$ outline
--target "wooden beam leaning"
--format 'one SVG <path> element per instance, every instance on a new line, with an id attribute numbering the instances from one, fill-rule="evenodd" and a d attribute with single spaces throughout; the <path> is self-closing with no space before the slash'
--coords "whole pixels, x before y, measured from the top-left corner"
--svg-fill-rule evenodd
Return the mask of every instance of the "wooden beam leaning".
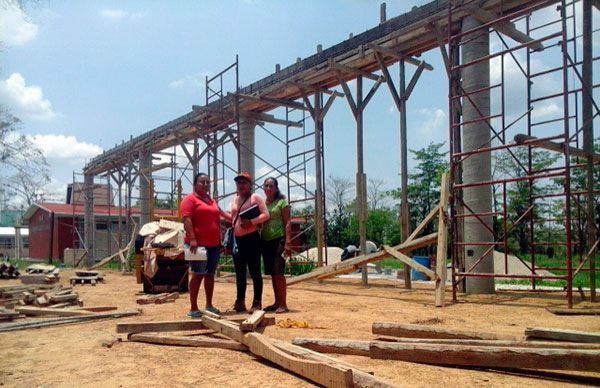
<path id="1" fill-rule="evenodd" d="M 517 42 L 525 44 L 534 41 L 530 36 L 517 29 L 513 23 L 509 21 L 504 21 L 493 25 L 493 28 L 505 35 L 511 38 Z M 470 6 L 466 7 L 467 11 L 476 19 L 482 23 L 488 23 L 498 18 L 494 13 L 486 10 L 478 6 Z M 543 51 L 545 46 L 540 42 L 535 42 L 530 47 L 535 51 Z"/>
<path id="2" fill-rule="evenodd" d="M 447 234 L 446 211 L 449 195 L 449 177 L 448 173 L 443 173 L 441 180 L 441 186 L 439 210 L 438 232 L 438 236 L 436 256 L 436 280 L 435 303 L 436 307 L 444 307 L 444 302 L 447 274 L 447 268 L 446 264 L 447 260 Z"/>
<path id="3" fill-rule="evenodd" d="M 570 330 L 543 328 L 528 328 L 525 330 L 526 340 L 535 339 L 541 339 L 573 342 L 596 343 L 600 343 L 600 333 L 596 332 L 586 332 Z"/>
<path id="4" fill-rule="evenodd" d="M 388 246 L 384 245 L 383 248 L 385 252 L 386 252 L 398 260 L 402 262 L 412 268 L 427 275 L 430 279 L 434 280 L 438 279 L 436 273 L 407 256 L 395 250 Z"/>
<path id="5" fill-rule="evenodd" d="M 218 348 L 242 351 L 248 351 L 248 347 L 241 344 L 235 341 L 226 339 L 214 338 L 203 336 L 180 336 L 156 334 L 151 334 L 135 333 L 128 336 L 128 340 L 135 342 L 139 342 L 157 344 L 196 347 Z"/>
<path id="6" fill-rule="evenodd" d="M 252 353 L 268 360 L 284 368 L 309 379 L 321 385 L 328 387 L 354 387 L 352 369 L 342 367 L 338 365 L 333 365 L 316 361 L 302 359 L 291 355 L 277 348 L 263 335 L 256 333 L 249 333 L 244 336 L 243 343 L 249 347 Z"/>
<path id="7" fill-rule="evenodd" d="M 250 331 L 254 331 L 258 326 L 264 317 L 265 315 L 265 311 L 261 310 L 257 310 L 252 313 L 247 319 L 240 323 L 240 330 L 245 332 Z"/>
<path id="8" fill-rule="evenodd" d="M 291 278 L 286 281 L 288 286 L 312 279 L 323 279 L 345 273 L 353 272 L 366 263 L 378 261 L 385 259 L 389 255 L 384 251 L 380 251 L 369 254 L 323 267 L 318 268 L 308 273 Z M 393 248 L 401 252 L 408 252 L 421 247 L 433 244 L 437 239 L 437 233 L 433 233 L 393 247 Z"/>
<path id="9" fill-rule="evenodd" d="M 439 204 L 438 204 L 434 206 L 430 212 L 421 222 L 409 236 L 405 241 L 405 243 L 409 242 L 415 239 L 415 237 L 419 235 L 427 226 L 433 219 L 435 216 L 439 216 Z"/>
<path id="10" fill-rule="evenodd" d="M 406 324 L 387 322 L 373 322 L 372 329 L 373 334 L 398 337 L 417 338 L 442 339 L 470 339 L 493 340 L 518 340 L 514 336 L 480 332 L 449 329 L 431 326 L 411 324 Z"/>
<path id="11" fill-rule="evenodd" d="M 596 350 L 552 349 L 481 346 L 471 346 L 428 344 L 415 344 L 384 342 L 371 342 L 370 347 L 370 358 L 404 361 L 438 365 L 467 366 L 494 368 L 518 368 L 585 371 L 596 372 L 600 371 L 600 351 Z"/>
<path id="12" fill-rule="evenodd" d="M 557 152 L 564 153 L 564 143 L 557 143 L 547 140 L 539 139 L 535 137 L 524 134 L 518 134 L 513 137 L 516 144 L 523 145 L 527 145 L 536 146 L 545 149 Z M 585 151 L 579 148 L 568 146 L 570 156 L 575 156 L 587 159 L 588 155 Z M 592 157 L 594 162 L 600 161 L 600 154 L 594 153 Z"/>

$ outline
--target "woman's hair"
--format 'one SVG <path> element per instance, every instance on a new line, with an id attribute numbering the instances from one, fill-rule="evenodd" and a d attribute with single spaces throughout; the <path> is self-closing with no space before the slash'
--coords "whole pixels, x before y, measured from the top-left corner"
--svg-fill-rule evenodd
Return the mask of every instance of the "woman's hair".
<path id="1" fill-rule="evenodd" d="M 273 177 L 269 177 L 265 179 L 264 183 L 265 183 L 270 180 L 273 181 L 276 190 L 275 195 L 275 199 L 277 200 L 281 199 L 285 199 L 285 197 L 281 192 L 279 189 L 277 179 Z"/>
<path id="2" fill-rule="evenodd" d="M 209 176 L 205 173 L 201 172 L 199 173 L 198 173 L 194 176 L 193 185 L 195 186 L 197 182 L 197 181 L 200 177 L 207 176 Z"/>

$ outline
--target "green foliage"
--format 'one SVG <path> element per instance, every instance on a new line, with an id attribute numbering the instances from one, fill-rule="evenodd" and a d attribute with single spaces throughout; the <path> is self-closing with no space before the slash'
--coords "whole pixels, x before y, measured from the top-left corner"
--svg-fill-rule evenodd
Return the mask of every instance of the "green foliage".
<path id="1" fill-rule="evenodd" d="M 291 257 L 286 264 L 286 272 L 293 276 L 297 276 L 306 273 L 310 272 L 317 267 L 315 262 L 308 262 L 303 260 L 305 259 L 298 257 Z"/>

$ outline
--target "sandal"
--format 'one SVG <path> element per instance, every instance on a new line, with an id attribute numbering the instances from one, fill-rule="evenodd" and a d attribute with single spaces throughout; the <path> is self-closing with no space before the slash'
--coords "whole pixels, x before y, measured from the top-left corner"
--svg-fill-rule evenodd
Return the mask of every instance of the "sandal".
<path id="1" fill-rule="evenodd" d="M 286 307 L 278 307 L 275 311 L 276 314 L 287 313 L 289 312 L 289 309 Z"/>
<path id="2" fill-rule="evenodd" d="M 277 304 L 273 304 L 264 308 L 264 311 L 267 312 L 273 312 L 277 310 L 279 306 Z"/>
<path id="3" fill-rule="evenodd" d="M 192 310 L 187 313 L 187 315 L 188 317 L 193 318 L 201 318 L 202 314 L 202 312 L 198 310 Z"/>
<path id="4" fill-rule="evenodd" d="M 221 313 L 221 311 L 215 307 L 214 306 L 210 306 L 212 307 L 205 308 L 205 311 L 218 315 L 222 314 Z"/>

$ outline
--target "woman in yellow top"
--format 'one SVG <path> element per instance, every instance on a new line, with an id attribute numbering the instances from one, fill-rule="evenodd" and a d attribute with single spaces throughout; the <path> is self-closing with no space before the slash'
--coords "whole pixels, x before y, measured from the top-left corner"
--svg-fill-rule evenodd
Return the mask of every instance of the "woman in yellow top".
<path id="1" fill-rule="evenodd" d="M 276 313 L 283 313 L 288 312 L 286 297 L 287 292 L 286 280 L 284 274 L 285 264 L 285 260 L 282 254 L 290 255 L 291 228 L 290 217 L 290 207 L 286 199 L 281 193 L 279 189 L 277 179 L 270 177 L 263 182 L 263 190 L 266 196 L 266 204 L 270 217 L 268 221 L 263 224 L 261 231 L 261 250 L 264 262 L 265 274 L 271 275 L 275 298 L 275 303 L 265 308 L 264 311 L 273 311 Z"/>

